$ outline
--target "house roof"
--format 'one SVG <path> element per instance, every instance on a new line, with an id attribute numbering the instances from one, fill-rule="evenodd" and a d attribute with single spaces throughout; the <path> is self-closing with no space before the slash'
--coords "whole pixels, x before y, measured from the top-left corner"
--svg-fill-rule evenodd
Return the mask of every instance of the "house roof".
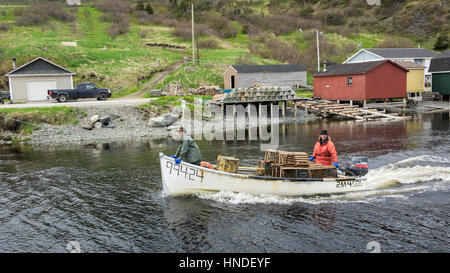
<path id="1" fill-rule="evenodd" d="M 430 67 L 428 71 L 431 72 L 437 72 L 446 71 L 450 71 L 450 50 L 447 50 L 442 53 L 431 60 Z"/>
<path id="2" fill-rule="evenodd" d="M 269 72 L 273 72 L 277 73 L 284 72 L 291 72 L 306 71 L 307 69 L 301 65 L 299 64 L 289 64 L 287 65 L 230 65 L 239 73 L 248 73 Z"/>
<path id="3" fill-rule="evenodd" d="M 424 48 L 371 48 L 366 50 L 384 58 L 432 58 L 438 55 L 439 54 L 435 52 Z"/>
<path id="4" fill-rule="evenodd" d="M 390 63 L 395 66 L 407 72 L 409 70 L 401 66 L 396 63 L 389 60 L 380 60 L 382 61 L 377 61 L 363 62 L 355 63 L 339 64 L 331 66 L 325 71 L 321 71 L 312 75 L 315 76 L 331 76 L 346 75 L 350 75 L 365 74 L 371 70 L 385 63 Z"/>
<path id="5" fill-rule="evenodd" d="M 408 69 L 425 69 L 426 67 L 422 65 L 412 62 L 395 62 L 398 64 Z"/>
<path id="6" fill-rule="evenodd" d="M 43 75 L 76 75 L 73 72 L 61 66 L 55 64 L 41 57 L 35 59 L 9 72 L 4 76 L 12 76 Z"/>

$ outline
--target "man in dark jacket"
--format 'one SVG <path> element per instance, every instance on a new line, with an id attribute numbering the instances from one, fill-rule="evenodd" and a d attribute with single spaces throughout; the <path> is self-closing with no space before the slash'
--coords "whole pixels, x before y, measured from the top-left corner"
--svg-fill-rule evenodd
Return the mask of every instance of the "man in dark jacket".
<path id="1" fill-rule="evenodd" d="M 178 164 L 182 161 L 196 165 L 200 166 L 202 158 L 200 150 L 194 140 L 184 132 L 184 128 L 180 127 L 178 131 L 179 136 L 180 135 L 181 139 L 181 143 L 177 149 L 175 155 L 171 157 L 176 159 L 175 160 L 176 164 Z"/>

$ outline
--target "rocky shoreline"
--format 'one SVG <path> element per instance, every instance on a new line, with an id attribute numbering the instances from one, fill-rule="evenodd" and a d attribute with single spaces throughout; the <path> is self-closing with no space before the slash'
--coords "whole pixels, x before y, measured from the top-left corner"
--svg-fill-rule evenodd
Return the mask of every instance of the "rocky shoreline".
<path id="1" fill-rule="evenodd" d="M 94 107 L 82 108 L 87 115 L 76 124 L 58 126 L 46 124 L 39 124 L 40 129 L 33 131 L 31 135 L 20 136 L 16 133 L 9 134 L 10 139 L 6 139 L 0 140 L 0 144 L 11 144 L 20 139 L 19 143 L 35 145 L 52 145 L 79 144 L 84 145 L 92 143 L 106 142 L 110 141 L 143 140 L 163 139 L 171 136 L 171 131 L 181 126 L 181 111 L 175 108 L 171 112 L 158 116 L 154 113 L 146 111 L 141 108 L 133 106 L 116 106 L 107 108 L 101 107 Z M 286 122 L 296 122 L 301 123 L 321 119 L 316 116 L 311 114 L 305 119 L 303 111 L 299 110 L 296 119 L 292 111 L 288 111 Z M 409 110 L 409 112 L 420 113 L 424 113 L 433 109 L 421 103 L 416 107 Z M 216 125 L 224 120 L 203 120 L 203 126 L 210 128 L 217 128 Z M 429 106 L 448 107 L 450 103 L 434 102 L 426 104 Z M 398 111 L 398 109 L 392 108 L 391 111 Z M 252 123 L 251 127 L 258 126 Z M 250 125 L 246 123 L 246 129 Z"/>

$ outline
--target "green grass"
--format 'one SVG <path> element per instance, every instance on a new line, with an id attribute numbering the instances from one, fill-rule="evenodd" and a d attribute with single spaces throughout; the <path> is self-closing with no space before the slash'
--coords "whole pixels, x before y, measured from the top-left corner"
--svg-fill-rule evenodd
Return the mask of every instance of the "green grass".
<path id="1" fill-rule="evenodd" d="M 139 105 L 138 107 L 147 109 L 158 112 L 160 114 L 170 111 L 171 107 L 181 106 L 182 100 L 186 100 L 186 105 L 192 112 L 194 109 L 194 101 L 200 98 L 204 101 L 209 100 L 213 97 L 210 95 L 201 96 L 193 95 L 186 95 L 184 96 L 170 96 L 152 97 L 157 99 L 155 99 L 146 104 Z"/>
<path id="2" fill-rule="evenodd" d="M 191 57 L 191 42 L 171 35 L 171 28 L 157 25 L 139 25 L 132 19 L 129 33 L 111 39 L 106 31 L 110 24 L 99 19 L 103 13 L 88 5 L 78 8 L 76 26 L 51 19 L 45 26 L 15 26 L 13 23 L 16 18 L 13 14 L 13 6 L 0 6 L 6 10 L 5 16 L 0 16 L 0 22 L 7 22 L 13 26 L 12 30 L 0 34 L 0 46 L 7 61 L 16 56 L 18 66 L 38 56 L 49 59 L 75 72 L 74 83 L 89 81 L 93 82 L 99 86 L 111 89 L 113 98 L 124 96 L 142 90 L 150 79 L 138 82 L 137 77 L 148 75 L 151 70 L 162 65 L 169 65 L 185 57 Z M 191 72 L 184 69 L 193 64 L 187 64 L 177 71 L 156 88 L 168 83 L 181 81 L 184 88 L 196 88 L 202 85 L 214 85 L 223 87 L 223 72 L 229 65 L 234 63 L 239 56 L 248 55 L 248 48 L 249 39 L 247 35 L 242 33 L 242 27 L 236 22 L 232 22 L 240 32 L 235 38 L 223 39 L 216 38 L 219 42 L 219 49 L 200 49 L 200 56 L 201 64 L 195 72 Z M 166 49 L 146 46 L 146 44 L 155 42 L 184 46 L 185 50 Z M 260 64 L 279 63 L 273 60 L 267 60 L 255 55 L 250 56 L 254 62 Z M 78 47 L 62 46 L 61 41 L 77 41 Z M 143 31 L 148 33 L 144 39 L 139 34 Z M 95 77 L 88 76 L 93 72 Z M 207 36 L 199 39 L 207 39 Z M 42 50 L 45 46 L 47 50 Z"/>
<path id="3" fill-rule="evenodd" d="M 147 89 L 149 83 L 152 79 L 150 75 L 153 69 L 172 64 L 186 57 L 192 58 L 191 40 L 185 41 L 171 34 L 172 28 L 155 25 L 138 25 L 136 20 L 132 18 L 129 32 L 112 39 L 106 32 L 111 23 L 101 21 L 102 12 L 95 9 L 88 3 L 76 9 L 76 26 L 53 19 L 43 26 L 15 26 L 13 21 L 17 19 L 13 13 L 13 9 L 19 6 L 5 5 L 0 5 L 0 9 L 6 11 L 0 15 L 0 22 L 5 22 L 13 26 L 12 30 L 0 33 L 0 46 L 3 59 L 8 61 L 15 56 L 19 65 L 39 56 L 49 59 L 75 72 L 74 83 L 89 81 L 93 82 L 99 86 L 111 89 L 113 98 L 120 97 Z M 249 36 L 241 32 L 243 28 L 237 21 L 231 22 L 238 30 L 237 37 L 222 39 L 215 37 L 199 37 L 200 40 L 213 38 L 218 41 L 219 49 L 200 49 L 200 65 L 185 64 L 154 88 L 161 88 L 170 83 L 180 82 L 184 89 L 195 88 L 204 85 L 211 85 L 223 88 L 223 73 L 228 66 L 234 63 L 238 57 L 249 55 L 252 61 L 257 64 L 280 64 L 277 60 L 263 58 L 249 53 L 248 46 L 250 42 Z M 336 48 L 337 53 L 333 54 L 329 60 L 335 62 L 342 62 L 349 56 L 341 50 L 345 47 L 356 52 L 359 44 L 363 48 L 372 48 L 388 37 L 384 34 L 362 32 L 347 36 L 331 33 L 323 33 Z M 306 50 L 309 45 L 304 36 L 306 32 L 293 31 L 292 33 L 279 36 L 285 41 L 294 41 L 298 48 Z M 246 5 L 259 14 L 269 12 L 268 1 L 260 1 Z M 184 50 L 167 49 L 158 47 L 150 47 L 145 44 L 154 42 L 183 46 Z M 62 46 L 61 41 L 74 41 L 78 43 L 78 47 Z M 313 78 L 308 74 L 308 85 L 313 85 Z M 141 32 L 146 32 L 147 36 L 141 36 Z M 90 77 L 91 73 L 95 73 L 95 77 Z M 138 78 L 148 78 L 139 81 Z M 279 3 L 288 4 L 283 1 Z"/>
<path id="4" fill-rule="evenodd" d="M 18 124 L 20 133 L 26 135 L 30 134 L 34 131 L 39 129 L 39 124 L 45 123 L 53 125 L 61 125 L 78 124 L 80 118 L 85 117 L 87 114 L 76 108 L 62 106 L 60 107 L 45 107 L 39 108 L 35 107 L 23 108 L 6 108 L 0 109 L 0 115 L 5 117 L 7 117 L 0 122 L 0 127 L 7 128 L 6 124 L 9 122 L 14 122 Z"/>
<path id="5" fill-rule="evenodd" d="M 302 97 L 303 98 L 307 97 L 308 98 L 312 98 L 313 96 L 313 92 L 304 90 L 297 90 L 295 91 L 298 97 Z"/>
<path id="6" fill-rule="evenodd" d="M 76 27 L 72 28 L 70 24 L 54 20 L 50 21 L 44 26 L 21 27 L 13 25 L 13 29 L 0 35 L 0 45 L 4 58 L 9 60 L 13 57 L 17 58 L 18 66 L 38 56 L 47 58 L 77 73 L 74 82 L 90 81 L 94 82 L 100 86 L 109 88 L 121 95 L 128 94 L 139 89 L 136 78 L 140 75 L 144 75 L 153 67 L 163 64 L 171 64 L 184 56 L 185 52 L 159 48 L 153 48 L 146 46 L 146 42 L 159 42 L 156 37 L 167 34 L 167 30 L 158 27 L 131 25 L 129 33 L 125 35 L 121 35 L 114 39 L 110 38 L 106 32 L 110 24 L 99 19 L 102 12 L 88 6 L 84 6 L 78 9 Z M 15 19 L 11 6 L 7 6 L 6 16 L 0 16 L 0 22 L 6 21 L 11 24 Z M 61 41 L 76 41 L 79 47 L 62 46 Z M 141 39 L 138 34 L 142 29 L 150 31 L 148 38 Z M 177 39 L 168 37 L 165 41 L 174 44 L 178 44 Z M 91 71 L 100 76 L 95 78 L 86 77 Z M 42 50 L 46 46 L 46 51 Z"/>
<path id="7" fill-rule="evenodd" d="M 61 115 L 66 115 L 71 114 L 77 111 L 76 109 L 70 107 L 64 106 L 58 106 L 56 107 L 37 107 L 15 108 L 0 108 L 0 113 L 18 113 L 20 114 L 33 112 L 36 113 L 44 114 Z"/>

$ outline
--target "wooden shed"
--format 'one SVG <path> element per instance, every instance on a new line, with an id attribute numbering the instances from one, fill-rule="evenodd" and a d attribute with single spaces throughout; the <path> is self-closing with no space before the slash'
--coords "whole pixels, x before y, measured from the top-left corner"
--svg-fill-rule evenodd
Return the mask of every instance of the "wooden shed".
<path id="1" fill-rule="evenodd" d="M 313 75 L 314 79 L 314 97 L 329 100 L 362 101 L 370 99 L 381 99 L 406 98 L 407 73 L 409 70 L 390 60 L 384 60 L 380 61 L 362 62 L 358 63 L 340 64 L 331 66 L 325 71 L 318 72 Z"/>
<path id="2" fill-rule="evenodd" d="M 416 99 L 421 100 L 421 93 L 424 92 L 424 72 L 426 68 L 425 66 L 412 62 L 397 62 L 397 63 L 410 71 L 407 74 L 407 98 L 410 99 Z"/>
<path id="3" fill-rule="evenodd" d="M 277 86 L 288 86 L 295 89 L 303 87 L 307 87 L 307 69 L 301 65 L 297 64 L 291 64 L 287 65 L 230 65 L 224 73 L 224 89 L 243 88 L 248 88 L 255 84 L 259 84 Z"/>
<path id="4" fill-rule="evenodd" d="M 47 89 L 73 89 L 73 77 L 74 73 L 65 68 L 51 62 L 41 57 L 35 59 L 15 69 L 15 60 L 13 64 L 13 70 L 5 75 L 5 76 L 9 78 L 9 84 L 11 96 L 11 100 L 14 102 L 42 101 L 47 99 Z"/>
<path id="5" fill-rule="evenodd" d="M 429 72 L 429 70 L 431 59 L 438 55 L 438 53 L 431 50 L 418 47 L 420 48 L 376 48 L 362 49 L 347 59 L 344 63 L 352 63 L 372 61 L 386 60 L 390 60 L 396 62 L 413 62 L 425 66 L 424 73 L 424 91 L 431 91 L 431 75 Z"/>
<path id="6" fill-rule="evenodd" d="M 432 59 L 429 71 L 432 73 L 432 91 L 437 92 L 443 95 L 444 99 L 448 100 L 450 95 L 450 50 L 447 50 L 439 55 Z"/>

